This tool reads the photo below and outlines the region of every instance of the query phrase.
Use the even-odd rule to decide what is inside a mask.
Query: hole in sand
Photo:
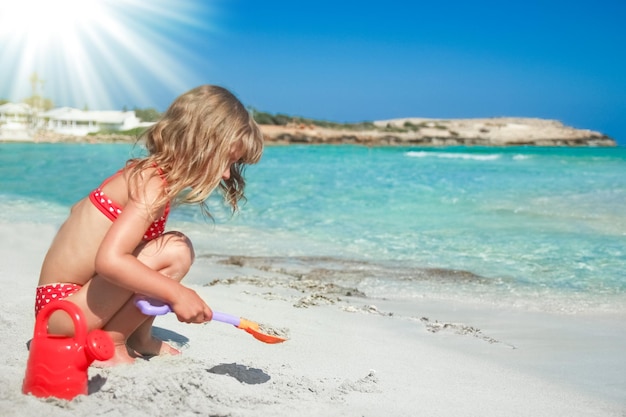
[[[94,375],[88,382],[88,394],[90,395],[95,393],[101,390],[101,389],[105,384],[107,380],[107,378],[106,378],[101,375]]]
[[[269,381],[271,377],[262,370],[241,365],[234,363],[230,364],[221,364],[207,370],[208,372],[220,375],[228,375],[243,383],[250,384],[261,384]]]

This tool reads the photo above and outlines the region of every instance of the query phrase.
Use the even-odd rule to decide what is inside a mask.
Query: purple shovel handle
[[[143,314],[150,315],[163,315],[172,312],[171,308],[169,305],[159,301],[151,299],[137,297],[135,300],[135,304]],[[240,324],[241,319],[235,316],[217,311],[213,311],[213,316],[212,320],[233,325],[237,328]]]

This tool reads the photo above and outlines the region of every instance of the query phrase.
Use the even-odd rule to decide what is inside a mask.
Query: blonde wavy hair
[[[263,150],[263,136],[256,122],[240,101],[225,88],[212,85],[204,85],[195,88],[179,96],[156,123],[144,132],[138,139],[143,142],[148,152],[148,157],[127,161],[128,182],[132,185],[128,190],[137,190],[137,185],[144,181],[143,173],[152,171],[152,176],[161,175],[167,185],[162,194],[153,204],[158,207],[163,206],[168,200],[179,204],[200,204],[206,214],[210,216],[206,201],[210,194],[219,187],[227,204],[231,206],[234,213],[238,208],[238,203],[244,196],[245,180],[243,174],[245,165],[258,163]],[[230,166],[230,179],[222,180],[222,175],[232,161],[233,155],[238,153],[242,156]],[[153,169],[156,165],[162,172]]]

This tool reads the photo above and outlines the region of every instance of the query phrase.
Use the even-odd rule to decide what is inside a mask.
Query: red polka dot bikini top
[[[106,196],[102,189],[107,183],[123,171],[122,169],[115,174],[108,178],[96,189],[89,194],[89,198],[96,208],[97,208],[113,222],[122,212],[122,207],[117,203]],[[163,214],[160,218],[153,222],[143,236],[143,240],[148,241],[156,238],[164,234],[166,222],[170,211],[170,205],[168,201]],[[158,171],[162,174],[161,170]]]

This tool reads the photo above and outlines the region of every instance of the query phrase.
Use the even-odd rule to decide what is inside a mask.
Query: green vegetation
[[[396,126],[390,123],[386,123],[388,124],[381,130],[385,132],[398,133],[404,133],[408,132],[408,129],[401,127]]]
[[[42,97],[39,93],[39,86],[43,91],[43,87],[45,84],[45,80],[41,79],[35,71],[29,78],[32,90],[32,96],[23,100],[23,102],[35,109],[40,109],[46,111],[54,108],[54,103],[49,99]]]
[[[22,102],[34,108],[38,108],[45,111],[49,110],[54,108],[54,104],[52,100],[36,95],[32,96],[24,99]],[[0,99],[0,106],[7,103],[11,103],[12,101],[5,99]]]
[[[256,110],[257,109],[251,109],[254,119],[258,124],[265,125],[285,126],[290,124],[293,125],[309,125],[327,128],[353,130],[375,130],[376,126],[372,122],[348,123],[340,123],[313,119],[296,116],[292,116],[284,114],[273,114]]]
[[[252,112],[254,120],[259,124],[268,125],[276,125],[283,126],[295,122],[297,118],[282,114],[273,115],[269,113],[258,111],[253,109]]]
[[[45,98],[38,95],[34,95],[23,100],[23,102],[36,109],[41,109],[47,111],[54,108],[54,104],[51,99]]]
[[[142,109],[138,108],[134,108],[135,115],[143,122],[156,122],[159,118],[161,115],[160,111],[159,113],[155,108],[148,108]]]
[[[412,131],[416,131],[420,130],[420,128],[424,127],[424,123],[417,125],[409,121],[408,121],[404,123],[404,126],[407,130]]]
[[[138,137],[148,128],[144,127],[138,127],[131,129],[122,131],[112,130],[101,130],[97,132],[88,133],[88,136],[109,135],[116,135],[129,136]]]

